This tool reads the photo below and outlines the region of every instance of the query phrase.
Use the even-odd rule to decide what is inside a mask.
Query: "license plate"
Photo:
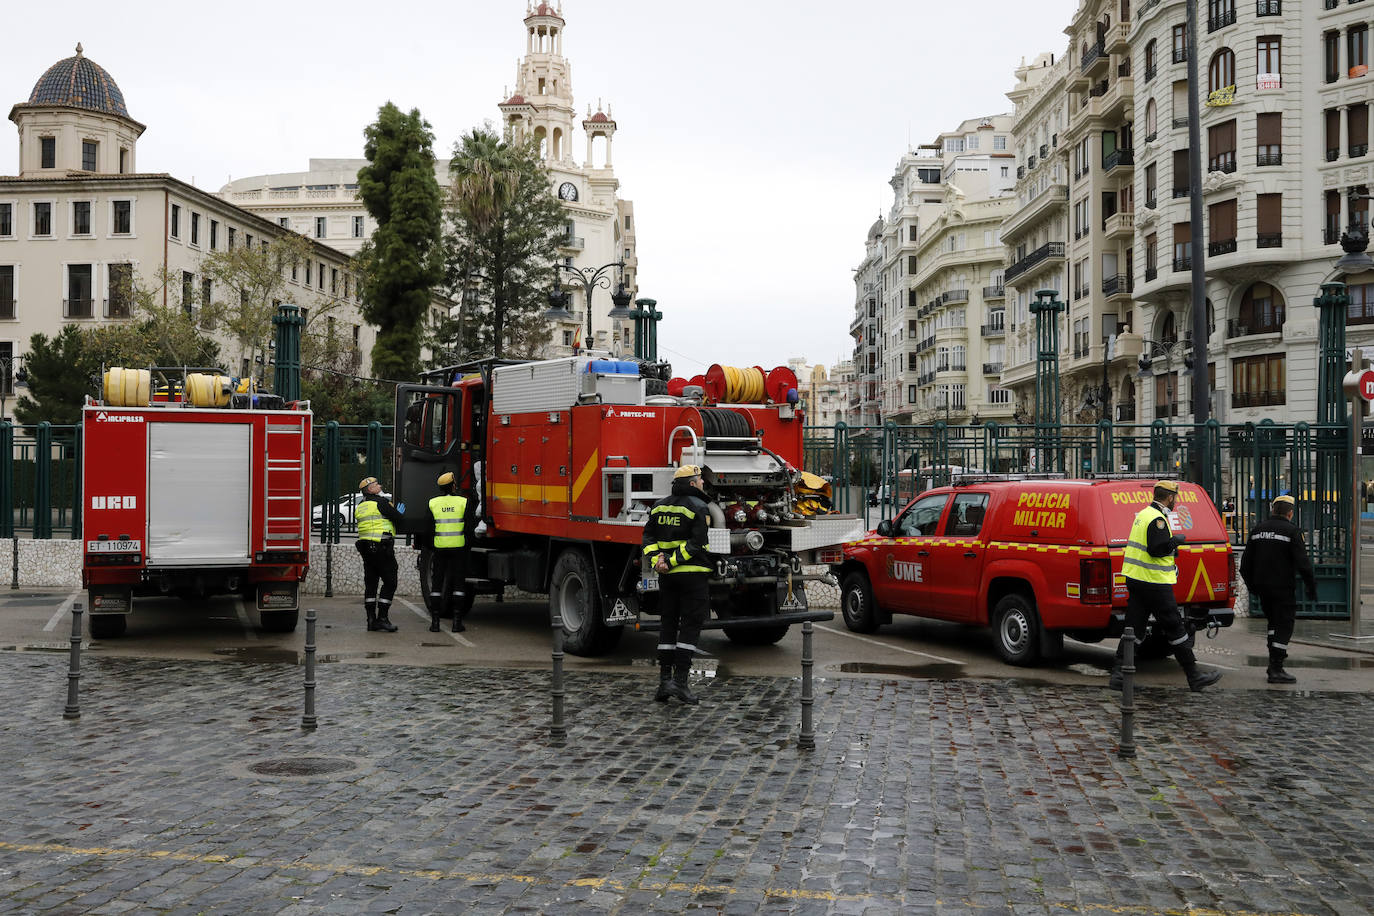
[[[86,552],[91,553],[108,553],[141,552],[141,540],[89,540],[87,544]]]

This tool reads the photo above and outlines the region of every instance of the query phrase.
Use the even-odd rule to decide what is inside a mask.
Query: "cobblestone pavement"
[[[548,740],[548,674],[537,670],[320,665],[319,730],[300,731],[301,667],[91,657],[82,675],[82,719],[65,722],[66,660],[61,654],[0,652],[0,687],[8,701],[0,718],[0,913],[682,913],[1117,913],[1358,914],[1372,911],[1370,806],[1374,799],[1374,699],[1368,694],[1147,689],[1139,697],[1136,761],[1116,758],[1117,697],[1102,687],[1043,687],[1016,682],[856,679],[817,681],[816,750],[796,748],[800,682],[789,678],[697,678],[701,707],[654,704],[650,672],[569,675],[569,737],[562,747]]]

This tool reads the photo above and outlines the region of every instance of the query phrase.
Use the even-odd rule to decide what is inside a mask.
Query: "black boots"
[[[455,607],[453,617],[451,631],[455,633],[465,632],[466,628],[463,618],[464,614]]]
[[[689,685],[690,662],[686,664],[679,664],[675,666],[674,677],[668,682],[667,689],[668,696],[675,697],[684,704],[693,705],[699,703],[699,698],[691,692]]]
[[[1283,665],[1286,655],[1280,655],[1271,651],[1267,674],[1267,682],[1271,684],[1291,684],[1296,683],[1296,677],[1284,670]]]
[[[656,702],[666,703],[672,694],[671,687],[673,676],[672,667],[664,665],[660,667],[660,678],[657,690],[654,697]]]
[[[1220,680],[1223,675],[1218,671],[1203,671],[1194,666],[1186,670],[1188,685],[1193,692],[1199,692]]]
[[[379,628],[376,615],[375,600],[365,600],[365,608],[367,628],[369,632],[378,630]]]
[[[431,621],[429,629],[430,632],[441,632],[440,618],[439,614],[431,612]]]

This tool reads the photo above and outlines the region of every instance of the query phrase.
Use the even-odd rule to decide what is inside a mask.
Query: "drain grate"
[[[301,757],[263,761],[249,765],[248,770],[256,775],[286,777],[323,775],[353,770],[358,766],[354,761],[341,758],[315,757]]]

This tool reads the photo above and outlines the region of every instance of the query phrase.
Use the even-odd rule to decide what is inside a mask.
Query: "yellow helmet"
[[[375,477],[369,476],[362,479],[359,483],[359,489],[360,491],[364,490],[371,485],[380,481]]]
[[[455,480],[454,474],[451,472],[445,472],[438,477],[437,484],[442,487],[452,485]]]
[[[673,480],[686,479],[690,479],[700,475],[701,470],[698,466],[692,465],[683,465],[676,470],[673,476]]]

